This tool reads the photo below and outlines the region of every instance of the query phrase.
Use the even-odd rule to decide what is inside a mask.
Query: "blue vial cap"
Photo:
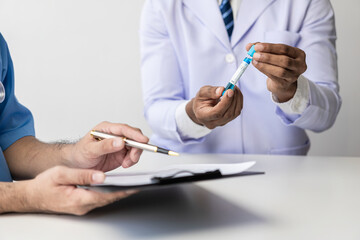
[[[254,44],[248,52],[248,55],[252,57],[254,56],[252,55],[254,55],[256,51],[255,50],[255,46]]]

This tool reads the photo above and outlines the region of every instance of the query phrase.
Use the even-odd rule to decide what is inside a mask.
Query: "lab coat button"
[[[225,57],[226,62],[229,63],[233,63],[235,60],[235,58],[233,54],[227,54]]]

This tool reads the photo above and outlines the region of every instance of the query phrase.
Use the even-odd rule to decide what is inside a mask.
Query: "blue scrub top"
[[[12,178],[3,153],[6,149],[19,139],[26,136],[35,136],[33,116],[29,110],[19,103],[14,94],[14,72],[13,65],[7,45],[3,37],[0,32],[0,79],[5,88],[5,100],[0,105],[0,182],[11,182]]]

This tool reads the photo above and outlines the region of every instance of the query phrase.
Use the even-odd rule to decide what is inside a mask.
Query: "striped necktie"
[[[223,0],[221,4],[220,5],[220,9],[225,25],[226,29],[228,33],[229,38],[231,38],[234,26],[234,21],[232,8],[230,2],[230,0]]]

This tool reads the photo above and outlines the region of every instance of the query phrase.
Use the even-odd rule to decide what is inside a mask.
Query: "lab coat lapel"
[[[200,20],[219,40],[226,48],[231,48],[229,38],[225,26],[224,22],[221,15],[218,3],[216,0],[183,0],[183,2]]]
[[[242,38],[248,31],[253,25],[256,21],[261,15],[275,0],[243,0],[239,10],[235,24],[235,27],[232,35],[231,44],[232,47],[235,47]]]

